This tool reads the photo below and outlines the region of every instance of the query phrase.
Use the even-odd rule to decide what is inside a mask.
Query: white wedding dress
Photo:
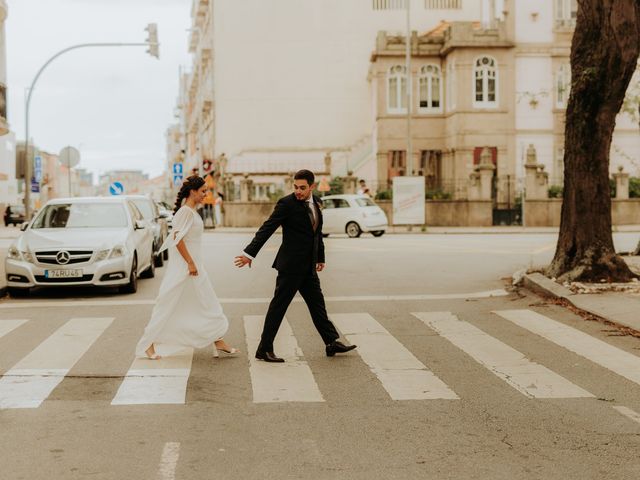
[[[152,315],[143,335],[136,348],[136,357],[146,357],[145,351],[153,344],[158,355],[167,356],[177,353],[187,347],[202,348],[211,344],[222,337],[228,329],[228,321],[224,313],[204,267],[201,240],[204,228],[203,221],[196,211],[188,206],[182,206],[173,218],[173,228],[160,250],[170,249],[169,260]],[[186,246],[198,270],[198,276],[190,276],[187,264],[176,248],[180,240],[184,240]]]

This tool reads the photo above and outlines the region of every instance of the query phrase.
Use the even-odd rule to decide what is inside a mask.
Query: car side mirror
[[[26,230],[28,227],[29,223],[27,222],[23,222],[20,227],[21,232],[22,231],[26,231]]]
[[[146,225],[144,221],[140,220],[136,220],[134,229],[137,230],[146,228]]]

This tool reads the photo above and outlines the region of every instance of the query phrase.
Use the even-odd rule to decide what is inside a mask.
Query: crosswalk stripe
[[[36,408],[46,399],[57,385],[62,381],[69,371],[108,327],[112,322],[114,318],[73,318],[67,322],[19,362],[0,379],[0,409],[21,408]]]
[[[347,313],[343,314],[331,314],[330,317],[350,343],[358,345],[357,352],[370,369],[378,378],[387,392],[393,400],[455,399],[460,398],[447,385],[429,370],[407,349],[368,313]]]
[[[175,480],[175,471],[179,457],[180,447],[180,443],[176,442],[167,442],[164,447],[158,472],[157,479],[160,480]]]
[[[640,423],[640,414],[633,410],[627,407],[623,406],[613,406],[613,408],[621,414],[625,416],[633,421],[637,423]]]
[[[260,339],[264,316],[256,315],[243,316],[249,359],[249,366],[253,392],[253,403],[289,402],[324,402],[321,392],[306,361],[302,359],[303,353],[299,346],[290,326],[286,319],[283,320],[274,344],[274,351],[287,361],[283,364],[271,364],[255,359],[253,354],[257,349]]]
[[[143,358],[135,358],[111,403],[113,405],[167,404],[184,404],[186,399],[186,391],[192,363],[194,348],[187,348],[173,355],[154,360]]]
[[[530,310],[502,310],[493,312],[511,322],[575,353],[635,383],[640,384],[640,357],[634,355],[593,337],[583,332]]]
[[[22,325],[29,320],[17,319],[12,319],[10,320],[4,320],[0,321],[0,338],[1,338]]]
[[[543,366],[529,360],[521,353],[467,322],[460,320],[450,312],[421,312],[412,314],[497,376],[525,395],[534,398],[570,398],[593,397],[593,395]]]

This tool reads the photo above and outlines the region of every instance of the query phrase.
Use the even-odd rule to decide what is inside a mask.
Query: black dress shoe
[[[338,353],[345,353],[350,351],[356,348],[356,345],[352,345],[348,346],[336,340],[330,344],[326,345],[326,356],[331,357]]]
[[[258,350],[257,352],[256,350],[255,358],[260,359],[266,362],[277,363],[283,363],[286,361],[282,358],[278,357],[273,353],[275,352],[270,352],[262,351]]]

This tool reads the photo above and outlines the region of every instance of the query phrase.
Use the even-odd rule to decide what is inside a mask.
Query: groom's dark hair
[[[309,170],[303,169],[304,170],[299,170],[294,176],[294,180],[306,180],[310,186],[315,182],[315,178],[313,173]]]

